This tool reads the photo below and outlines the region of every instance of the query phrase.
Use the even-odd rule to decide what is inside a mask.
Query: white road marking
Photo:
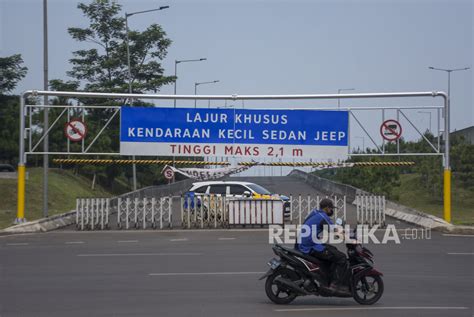
[[[187,273],[181,272],[183,273],[151,273],[148,275],[153,276],[189,276],[214,275],[250,275],[259,274],[263,274],[266,272],[185,272]]]
[[[138,240],[118,240],[120,241],[116,241],[119,243],[138,243]]]
[[[273,311],[280,312],[294,312],[315,311],[346,311],[357,310],[361,311],[368,310],[465,310],[470,308],[468,307],[437,307],[433,306],[433,307],[428,306],[410,307],[406,307],[400,306],[402,307],[345,307],[333,308],[335,307],[325,308],[320,307],[318,308],[306,308],[284,309],[276,309]]]
[[[68,241],[70,242],[65,242],[65,244],[84,244],[84,242],[82,241]]]
[[[10,246],[22,246],[29,245],[29,243],[8,243],[5,245]]]
[[[186,241],[189,239],[185,238],[179,238],[175,239],[171,239],[168,241]]]
[[[220,240],[234,240],[237,238],[231,237],[227,237],[229,238],[223,237],[217,239]]]
[[[474,237],[474,235],[470,235],[454,234],[443,234],[443,236],[454,237],[472,237],[470,238]]]
[[[472,252],[470,253],[446,253],[449,255],[474,255],[474,253]]]
[[[111,253],[109,254],[79,254],[76,256],[81,257],[111,257],[130,256],[195,256],[202,255],[202,253]]]
[[[25,236],[36,235],[43,234],[47,234],[50,232],[43,232],[39,233],[11,233],[4,235],[0,235],[0,238],[7,238],[14,237]]]

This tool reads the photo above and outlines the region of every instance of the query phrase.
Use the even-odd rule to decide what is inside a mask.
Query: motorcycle
[[[305,254],[294,248],[289,248],[276,244],[272,247],[273,251],[278,257],[271,259],[268,263],[271,269],[258,280],[266,279],[265,286],[266,295],[271,301],[277,304],[290,304],[296,297],[311,295],[327,297],[353,297],[356,302],[362,305],[371,305],[377,302],[383,294],[384,286],[382,278],[383,274],[374,268],[373,254],[356,240],[356,234],[355,229],[351,235],[352,242],[346,243],[347,251],[347,261],[346,282],[351,294],[338,293],[329,287],[330,281],[330,263]]]

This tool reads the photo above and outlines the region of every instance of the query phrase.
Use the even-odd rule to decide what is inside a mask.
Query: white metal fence
[[[167,197],[154,198],[136,198],[132,199],[128,198],[124,199],[120,198],[118,200],[117,217],[117,227],[120,228],[128,229],[132,227],[137,229],[140,228],[145,229],[149,226],[154,229],[158,228],[162,229],[165,227],[172,228],[172,196]]]
[[[103,230],[109,228],[110,202],[110,198],[76,198],[76,227],[80,230]]]
[[[255,225],[278,224],[283,225],[284,221],[283,206],[283,201],[274,199],[239,199],[235,200],[230,200],[228,204],[229,225]]]
[[[278,199],[257,199],[237,197],[228,197],[217,195],[200,195],[198,196],[191,196],[181,197],[181,223],[183,228],[227,228],[233,225],[255,225],[284,224],[283,205],[283,201]]]
[[[322,198],[331,198],[336,206],[333,217],[334,219],[339,218],[344,219],[342,220],[347,221],[346,196],[335,196],[331,197],[325,196],[324,197],[307,195],[308,196],[297,195],[299,196],[290,196],[290,201],[291,205],[290,222],[297,224],[302,224],[308,215],[315,209],[319,209],[319,204]]]
[[[228,227],[228,214],[226,197],[217,195],[202,195],[198,196],[189,196],[181,197],[181,224],[183,228],[202,228],[207,227],[209,228]]]
[[[365,224],[371,226],[378,225],[382,227],[386,227],[385,212],[385,207],[386,203],[385,196],[365,195],[356,195],[355,203],[357,210],[357,224]]]

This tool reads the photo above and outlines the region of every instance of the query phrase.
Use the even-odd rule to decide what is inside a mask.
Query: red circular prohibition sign
[[[87,133],[87,127],[84,122],[78,119],[73,119],[69,122],[66,122],[65,126],[64,127],[64,132],[67,138],[72,141],[75,142],[82,141],[80,140],[84,139]],[[67,133],[69,129],[72,134]]]
[[[399,122],[395,120],[390,119],[383,122],[380,128],[380,131],[381,135],[385,140],[390,141],[395,141],[401,137],[402,132],[402,128]],[[390,133],[386,134],[387,130]]]

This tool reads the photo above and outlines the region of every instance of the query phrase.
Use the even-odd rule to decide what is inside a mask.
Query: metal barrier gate
[[[198,228],[211,227],[216,228],[220,227],[224,228],[228,227],[228,214],[226,197],[217,195],[204,195],[197,197],[199,196],[191,196],[181,197],[181,224],[183,228]]]
[[[76,228],[79,230],[94,230],[98,229],[103,230],[109,228],[110,202],[110,198],[76,198]]]
[[[305,196],[298,195],[294,197],[290,195],[290,211],[291,209],[290,218],[290,222],[301,225],[309,214],[315,209],[319,209],[319,202],[324,198],[332,198],[334,202],[336,208],[334,212],[333,219],[340,218],[347,222],[346,205],[346,196],[336,196],[330,197],[326,196],[322,197],[319,196],[313,197],[309,195]]]
[[[365,224],[371,226],[378,225],[382,227],[386,226],[385,212],[385,208],[386,204],[385,196],[365,195],[356,195],[355,203],[357,210],[357,224]]]
[[[271,224],[284,224],[283,205],[283,201],[279,199],[255,199],[243,197],[229,197],[210,194],[212,195],[188,195],[181,198],[181,224],[183,228],[228,228],[234,225],[256,225],[261,226]]]
[[[132,227],[138,229],[146,229],[149,224],[154,229],[158,228],[162,229],[165,227],[172,228],[172,196],[167,197],[154,198],[143,198],[141,199],[137,198],[133,199],[127,198],[126,199],[118,198],[117,222],[117,226],[120,230],[122,228],[129,229]]]

